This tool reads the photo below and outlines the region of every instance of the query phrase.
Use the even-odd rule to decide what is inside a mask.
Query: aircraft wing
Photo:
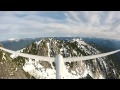
[[[116,50],[114,51],[113,51],[105,53],[94,55],[89,56],[77,57],[70,57],[62,59],[65,61],[63,62],[70,62],[84,60],[89,60],[93,59],[107,56],[115,53],[120,52],[120,50]],[[49,57],[41,56],[33,55],[29,54],[21,53],[7,49],[0,47],[0,49],[13,54],[27,58],[39,60],[44,61],[49,61],[54,62],[55,60],[55,58],[53,57]]]
[[[49,57],[41,56],[33,55],[29,54],[21,53],[7,49],[0,47],[0,49],[13,54],[27,58],[39,60],[43,61],[47,61],[54,62],[55,58],[53,57]]]
[[[89,60],[93,59],[107,56],[115,53],[120,52],[120,48],[119,50],[117,50],[105,53],[94,55],[87,56],[79,57],[74,57],[64,58],[64,62],[69,62],[76,61],[85,60]]]

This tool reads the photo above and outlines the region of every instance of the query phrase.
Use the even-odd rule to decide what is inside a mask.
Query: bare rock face
[[[14,62],[12,58],[11,59],[9,54],[5,52],[0,50],[0,79],[27,79],[26,73],[21,69],[23,68],[18,67],[15,62]]]

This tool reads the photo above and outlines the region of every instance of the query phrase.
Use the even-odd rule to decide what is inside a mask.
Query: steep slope
[[[80,38],[75,38],[71,40],[58,40],[51,38],[46,38],[36,42],[35,42],[23,49],[19,52],[29,53],[30,54],[43,56],[54,57],[59,53],[65,57],[71,57],[82,56],[93,55],[101,53],[99,50],[98,50],[92,45],[86,43]],[[87,78],[100,79],[107,78],[105,79],[119,78],[119,71],[114,64],[115,64],[113,60],[112,62],[112,59],[108,57],[102,57],[104,58],[100,58],[88,61],[81,61],[69,63],[70,62],[65,63],[66,67],[65,68],[65,73],[63,78],[74,78],[72,79],[77,78],[75,79],[82,78]],[[26,59],[21,57],[18,57],[14,59],[18,59],[17,63],[20,64],[21,67],[23,67],[24,71],[28,72],[28,73],[36,78],[55,78],[55,72],[56,74],[55,68],[55,64],[50,62],[44,62],[42,61],[40,62],[37,60]],[[13,56],[12,58],[14,58]]]
[[[83,38],[83,40],[87,42],[94,47],[102,52],[102,53],[111,51],[115,50],[120,49],[120,41],[106,39],[96,38]],[[112,59],[114,61],[115,65],[119,71],[120,69],[120,59],[119,61],[120,57],[120,53],[116,53],[116,54],[108,56],[108,58]]]
[[[11,59],[9,54],[5,52],[0,50],[0,79],[27,79],[26,74],[25,76],[26,73],[20,68],[15,64],[15,61],[14,63],[12,57]]]

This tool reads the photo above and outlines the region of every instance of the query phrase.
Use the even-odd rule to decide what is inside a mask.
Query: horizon
[[[120,40],[113,39],[105,38],[100,37],[102,38],[96,37],[82,37],[76,36],[70,37],[72,36],[68,37],[70,36],[62,37],[56,37],[58,36],[54,37],[49,37],[45,36],[47,37],[32,37],[26,38],[28,37],[24,38],[11,38],[4,40],[0,40],[0,42],[9,41],[14,41],[18,40],[16,41],[27,39],[39,39],[44,38],[42,39],[47,38],[78,38],[85,39],[83,38],[92,39],[99,39],[106,40],[110,40],[113,41],[111,40],[116,41],[120,41]]]
[[[0,41],[17,38],[27,38],[46,37],[80,37],[99,38],[115,40],[120,40],[120,29],[119,31],[120,25],[119,26],[120,18],[120,12],[118,11],[0,11],[0,31],[1,35],[0,37]]]

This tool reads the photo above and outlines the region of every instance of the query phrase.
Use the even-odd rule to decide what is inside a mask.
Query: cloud
[[[81,12],[75,12],[73,13],[78,15],[74,16],[76,15],[71,16],[71,19],[69,17],[67,18],[71,20],[69,20],[67,21],[72,21],[73,20],[72,17],[79,18],[79,22],[74,20],[73,22],[74,23],[78,23],[81,25],[75,24],[74,27],[76,27],[77,25],[76,31],[77,33],[81,33],[85,35],[84,36],[100,37],[103,38],[116,39],[120,39],[119,35],[117,35],[119,34],[115,32],[115,29],[118,33],[120,31],[119,28],[120,16],[120,12],[116,12],[104,11],[81,11],[83,12],[79,11]],[[82,20],[82,24],[80,24],[81,22]]]
[[[0,14],[0,40],[4,40],[10,38],[15,38],[37,37],[56,36],[79,36],[96,37],[112,39],[119,39],[120,41],[120,35],[119,37],[120,32],[119,27],[120,29],[120,12],[110,11],[1,11]]]

